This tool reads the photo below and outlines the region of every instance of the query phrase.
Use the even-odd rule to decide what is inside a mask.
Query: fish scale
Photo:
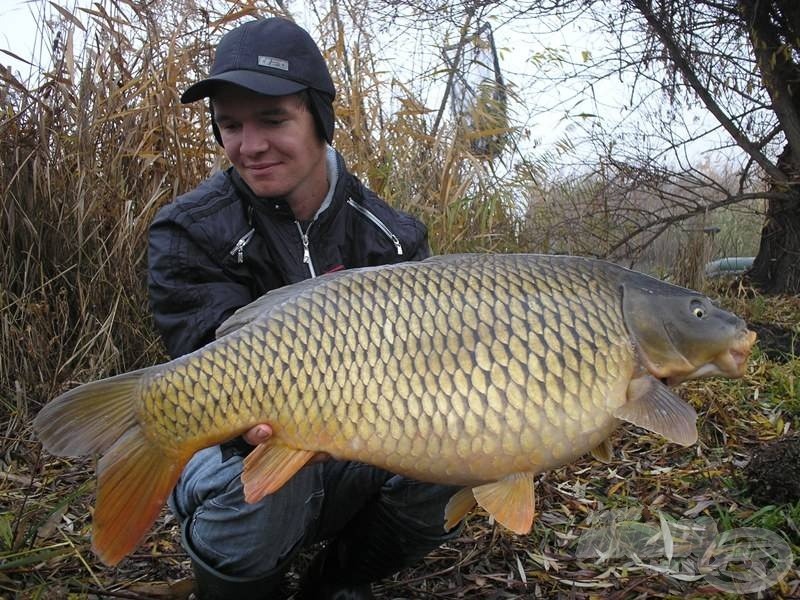
[[[164,364],[90,383],[67,392],[43,409],[33,425],[49,451],[65,455],[100,453],[93,547],[106,564],[114,564],[134,548],[151,525],[186,461],[196,450],[236,437],[258,423],[270,423],[274,434],[245,458],[242,478],[246,501],[254,502],[280,488],[315,452],[369,463],[419,480],[467,486],[452,499],[442,519],[451,528],[476,502],[517,533],[529,531],[534,514],[533,475],[567,463],[589,451],[608,460],[607,439],[624,419],[686,445],[696,440],[695,412],[661,382],[717,374],[740,377],[755,337],[737,317],[713,307],[706,297],[603,261],[565,256],[509,255],[463,255],[431,258],[427,261],[338,272],[273,291],[239,311],[220,328],[221,338],[197,351]]]

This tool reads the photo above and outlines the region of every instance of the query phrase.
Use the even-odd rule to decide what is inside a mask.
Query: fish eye
[[[706,312],[702,304],[696,300],[691,303],[691,310],[694,316],[701,319],[705,316]]]

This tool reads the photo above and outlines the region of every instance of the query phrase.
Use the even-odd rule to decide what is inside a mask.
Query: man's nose
[[[240,152],[248,154],[255,154],[265,152],[269,147],[269,143],[268,136],[266,136],[261,128],[248,124],[243,124],[242,129],[242,134]]]

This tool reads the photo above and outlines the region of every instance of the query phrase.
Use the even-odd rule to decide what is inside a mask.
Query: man
[[[184,104],[209,97],[214,134],[232,164],[161,210],[150,228],[149,285],[154,319],[172,358],[192,351],[213,340],[215,330],[233,311],[272,289],[334,270],[423,259],[429,254],[425,227],[410,216],[392,209],[348,172],[342,159],[332,148],[334,84],[317,46],[303,29],[284,19],[272,18],[245,23],[225,35],[219,43],[210,77],[189,87],[180,99]],[[183,543],[193,562],[199,598],[276,598],[282,577],[295,553],[310,544],[326,539],[325,549],[316,557],[301,582],[300,598],[372,599],[371,584],[411,564],[455,534],[443,531],[443,510],[455,488],[414,482],[367,465],[330,460],[308,465],[277,492],[252,505],[245,503],[240,478],[243,456],[271,435],[269,424],[259,424],[234,441],[198,452],[186,467],[169,501],[181,523]]]

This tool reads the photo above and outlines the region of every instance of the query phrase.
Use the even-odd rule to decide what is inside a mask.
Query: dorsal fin
[[[435,255],[427,258],[423,261],[402,262],[393,264],[353,268],[336,271],[271,290],[252,302],[238,309],[218,327],[215,333],[217,339],[229,334],[247,325],[256,319],[293,298],[343,277],[348,277],[361,272],[381,269],[404,268],[414,269],[417,265],[432,262],[439,262],[452,263],[471,258],[469,254]]]
[[[218,327],[215,333],[217,339],[229,334],[247,325],[269,311],[306,292],[317,288],[343,276],[350,275],[357,269],[337,271],[291,284],[269,291],[252,302],[238,309]]]

